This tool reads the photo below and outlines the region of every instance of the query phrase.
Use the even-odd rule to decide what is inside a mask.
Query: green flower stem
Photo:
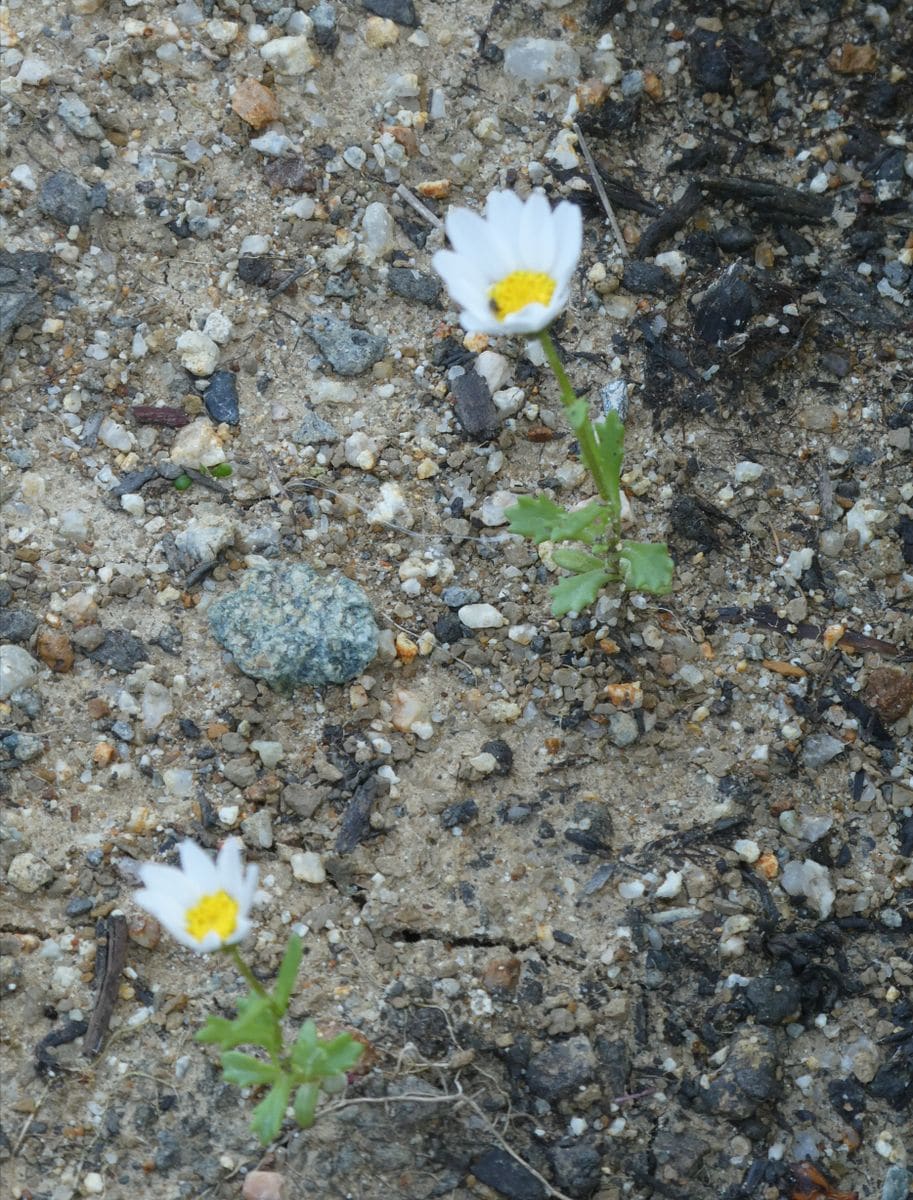
[[[547,330],[542,330],[537,336],[550,366],[559,384],[561,400],[573,430],[578,439],[582,459],[592,476],[602,498],[607,502],[609,513],[611,546],[618,542],[621,533],[620,524],[621,511],[620,482],[616,472],[609,469],[600,456],[595,433],[588,412],[586,402],[578,398],[560,360],[555,346]]]
[[[223,948],[224,952],[233,962],[236,968],[248,984],[253,992],[262,997],[271,1001],[269,994],[256,977],[251,969],[243,959],[237,946],[233,944]]]

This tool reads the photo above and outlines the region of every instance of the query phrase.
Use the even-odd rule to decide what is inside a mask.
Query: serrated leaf
[[[604,567],[604,561],[588,553],[568,548],[556,548],[551,555],[554,562],[560,567],[578,574]]]
[[[594,427],[600,459],[610,473],[614,481],[618,480],[624,452],[624,426],[616,412],[609,412],[602,421],[597,422]]]
[[[563,616],[570,611],[581,612],[595,601],[601,589],[611,576],[603,568],[570,577],[561,581],[552,591],[552,614],[557,617]]]
[[[285,1013],[294,988],[303,954],[303,944],[301,938],[295,934],[291,935],[276,981],[273,991],[273,997],[280,1012]]]
[[[563,512],[553,523],[549,540],[555,541],[578,540],[591,541],[603,531],[608,515],[608,511],[602,502],[595,501],[571,512]]]
[[[291,1051],[291,1061],[297,1074],[305,1078],[314,1078],[312,1073],[318,1054],[318,1044],[319,1040],[315,1023],[310,1019],[302,1025]]]
[[[640,543],[626,540],[622,542],[619,556],[622,569],[624,586],[629,590],[661,595],[671,592],[674,572],[674,563],[670,556],[666,545],[661,543]]]
[[[323,1055],[322,1072],[324,1076],[342,1075],[353,1068],[361,1057],[365,1047],[348,1033],[344,1032],[332,1039],[321,1042],[320,1047]]]
[[[509,522],[509,531],[529,538],[536,544],[550,539],[552,530],[557,520],[566,514],[564,509],[549,499],[541,496],[531,497],[519,497],[516,504],[505,510],[505,514]]]
[[[259,1085],[274,1082],[280,1069],[272,1063],[265,1062],[252,1056],[236,1050],[230,1050],[222,1055],[221,1062],[224,1079],[240,1087]]]
[[[265,1147],[276,1138],[282,1126],[291,1091],[291,1080],[287,1075],[281,1075],[273,1085],[265,1098],[252,1111],[251,1129]]]
[[[259,1045],[278,1055],[281,1047],[281,1036],[276,1015],[271,1006],[271,1001],[269,997],[251,993],[240,1002],[238,1016],[232,1021],[210,1016],[205,1026],[197,1035],[199,1042],[219,1044],[227,1050],[243,1044]]]
[[[319,1099],[320,1089],[316,1083],[307,1083],[301,1085],[296,1091],[293,1106],[295,1118],[299,1126],[305,1130],[313,1125],[316,1107]]]

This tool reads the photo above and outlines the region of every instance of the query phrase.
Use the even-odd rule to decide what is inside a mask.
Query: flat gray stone
[[[362,374],[382,358],[387,348],[387,339],[357,328],[329,314],[317,314],[305,330],[318,346],[322,354],[337,373],[344,376],[356,376]]]
[[[369,600],[357,583],[341,575],[320,575],[304,564],[294,564],[250,572],[242,587],[214,603],[209,610],[210,627],[216,640],[232,654],[239,669],[251,677],[262,679],[278,691],[290,691],[299,686],[346,682],[360,674],[377,654],[378,633]]]

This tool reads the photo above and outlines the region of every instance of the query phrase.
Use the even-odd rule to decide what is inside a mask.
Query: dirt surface
[[[0,748],[4,1077],[0,1167],[5,1193],[20,1199],[238,1197],[255,1167],[280,1173],[293,1197],[659,1200],[907,1200],[913,1078],[913,624],[911,16],[904,3],[689,5],[387,1],[283,8],[281,2],[49,3],[3,8],[0,326],[4,331],[2,517]],[[582,205],[586,243],[570,310],[554,331],[573,381],[594,403],[627,402],[627,487],[635,530],[668,541],[677,563],[677,591],[662,602],[606,598],[581,618],[549,618],[550,557],[502,531],[509,497],[540,489],[573,504],[590,495],[550,377],[521,342],[465,338],[429,270],[448,202],[480,207],[492,186],[535,187]],[[213,848],[232,831],[242,836],[263,880],[252,964],[269,979],[292,927],[305,933],[306,959],[293,1017],[358,1030],[372,1049],[343,1106],[263,1152],[247,1130],[249,1107],[191,1038],[208,1011],[230,1012],[241,991],[227,963],[182,952],[131,904],[138,861],[170,861],[185,835]],[[281,695],[239,672],[211,635],[206,609],[255,567],[300,562],[354,579],[370,597],[381,632],[379,657],[351,683]],[[577,120],[623,235],[618,246],[571,122]],[[84,1045],[101,994],[115,1002],[95,1056]],[[118,984],[99,986],[121,936],[127,916],[126,966]],[[484,628],[467,627],[475,603],[498,610]]]

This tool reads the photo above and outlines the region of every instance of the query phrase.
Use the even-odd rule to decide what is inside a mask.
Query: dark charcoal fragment
[[[87,226],[91,213],[96,206],[93,202],[91,193],[81,180],[68,171],[57,171],[46,179],[40,188],[38,202],[41,211],[67,229],[74,224],[83,229]]]
[[[902,554],[905,562],[909,564],[913,564],[913,519],[905,516],[901,516],[895,530],[900,537]]]
[[[549,1149],[548,1153],[557,1186],[569,1196],[586,1200],[595,1192],[601,1181],[601,1171],[602,1157],[594,1140],[590,1139],[567,1138]]]
[[[475,441],[487,441],[497,436],[501,421],[501,415],[492,400],[487,383],[475,370],[470,370],[453,380],[451,388],[454,399],[454,412],[461,429],[468,438]]]
[[[553,1042],[530,1060],[527,1070],[527,1085],[533,1094],[550,1102],[577,1091],[578,1087],[589,1082],[594,1076],[597,1064],[592,1044],[587,1037],[579,1035],[560,1042]]]
[[[780,1089],[777,1064],[782,1060],[782,1047],[775,1031],[764,1026],[755,1025],[742,1027],[732,1036],[726,1061],[711,1079],[708,1087],[700,1090],[696,1098],[697,1104],[707,1113],[738,1122],[753,1116],[763,1103],[776,1097]]]
[[[675,282],[662,267],[638,261],[629,261],[625,266],[621,285],[633,294],[645,294],[657,296],[674,296],[678,289]]]
[[[899,1112],[913,1104],[913,1030],[908,1035],[908,1040],[896,1050],[892,1058],[880,1068],[869,1086],[870,1093],[877,1098],[884,1101]]]
[[[416,27],[419,23],[412,0],[362,0],[362,6],[368,11],[378,16],[386,18],[406,27]]]
[[[129,673],[141,662],[148,661],[149,657],[146,647],[141,640],[125,630],[119,629],[107,630],[103,643],[95,649],[89,652],[87,657],[103,666],[108,667],[120,673]]]
[[[734,225],[725,227],[715,233],[717,244],[725,253],[741,253],[754,245],[756,237],[753,231],[743,226]]]
[[[238,278],[243,282],[259,286],[266,286],[271,282],[273,271],[273,265],[271,256],[266,255],[262,256],[244,256],[239,259],[237,271]]]
[[[466,825],[478,816],[479,809],[477,803],[473,799],[468,799],[449,806],[441,813],[441,823],[444,829],[449,829]]]
[[[602,29],[616,15],[623,9],[625,0],[588,0],[585,12],[585,20],[587,25],[595,29]]]
[[[30,613],[22,610],[4,608],[0,613],[0,642],[9,643],[19,643],[27,641],[37,627],[38,619]]]
[[[652,1143],[651,1149],[658,1167],[662,1169],[663,1177],[667,1179],[671,1176],[680,1182],[690,1179],[697,1171],[710,1149],[710,1144],[694,1134],[679,1130],[659,1129]]]
[[[858,1130],[862,1128],[861,1117],[866,1109],[866,1098],[865,1091],[854,1077],[829,1081],[827,1089],[830,1101],[842,1120]]]
[[[707,550],[718,548],[720,544],[720,539],[707,512],[693,497],[686,495],[675,498],[670,513],[670,521],[673,531]]]
[[[388,272],[387,281],[391,290],[402,297],[431,306],[437,302],[441,289],[441,283],[436,277],[408,267],[391,267]]]
[[[501,739],[493,739],[483,744],[481,749],[483,753],[489,753],[496,759],[498,766],[494,774],[500,776],[507,776],[513,767],[514,757],[511,747]]]
[[[108,492],[111,497],[118,498],[124,495],[137,493],[151,480],[158,477],[157,467],[150,467],[126,473],[114,487]]]
[[[147,405],[135,405],[129,411],[138,424],[160,425],[166,427],[179,428],[189,423],[191,419],[188,413],[180,409],[169,406]]]
[[[214,373],[204,394],[204,402],[207,412],[214,422],[235,426],[239,424],[240,418],[236,376],[232,371],[220,370]]]
[[[523,1166],[501,1148],[494,1146],[471,1164],[471,1171],[475,1178],[509,1200],[546,1200],[547,1193],[543,1184]]]
[[[796,1019],[801,1012],[802,1002],[800,984],[787,972],[776,972],[751,980],[745,989],[745,997],[755,1020],[761,1024],[773,1026],[786,1023]]]
[[[344,855],[349,853],[370,835],[371,830],[370,821],[371,812],[378,793],[377,781],[371,776],[357,787],[348,803],[342,818],[334,849],[337,854]]]
[[[440,616],[435,623],[433,629],[436,640],[442,644],[449,645],[471,635],[470,631],[461,622],[455,612],[448,612]]]
[[[695,36],[691,51],[691,75],[696,88],[701,93],[706,92],[724,94],[730,92],[732,72],[723,41],[715,35],[701,32]]]
[[[722,274],[697,300],[694,307],[694,325],[696,334],[707,344],[718,345],[744,329],[750,319],[760,309],[760,298],[742,263],[732,263]]]

